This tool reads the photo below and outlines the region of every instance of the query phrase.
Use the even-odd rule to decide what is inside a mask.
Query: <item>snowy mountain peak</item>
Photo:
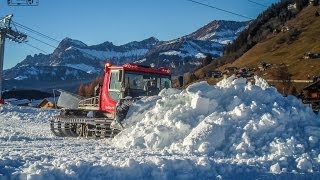
[[[201,58],[203,58],[208,54],[215,58],[220,57],[223,53],[223,49],[225,45],[235,40],[239,32],[241,31],[247,26],[248,22],[244,22],[226,21],[221,20],[219,21],[213,21],[194,32],[188,35],[184,36],[168,41],[164,41],[160,42],[152,49],[148,52],[147,57],[143,64],[148,65],[152,63],[158,66],[171,66],[173,74],[182,74],[189,71],[197,66],[201,64]]]
[[[148,49],[152,48],[161,41],[158,40],[158,39],[154,37],[150,37],[150,38],[145,39],[141,41],[133,41],[129,43],[123,45],[120,47],[127,48],[139,48]]]
[[[29,56],[15,67],[4,72],[4,78],[8,80],[19,79],[19,83],[13,82],[14,86],[20,85],[22,80],[25,81],[35,79],[33,71],[26,71],[26,67],[30,66],[40,70],[55,72],[67,79],[75,81],[75,87],[77,81],[87,79],[97,75],[101,72],[105,60],[109,60],[116,64],[122,64],[134,62],[138,62],[145,65],[151,65],[171,67],[173,75],[182,74],[189,71],[202,63],[200,58],[204,58],[206,54],[210,54],[214,57],[218,57],[222,55],[224,45],[235,39],[238,33],[247,26],[248,22],[220,21],[213,21],[193,33],[168,41],[160,41],[156,38],[152,37],[139,41],[134,41],[121,45],[115,45],[111,42],[107,41],[96,45],[89,46],[82,42],[68,37],[62,40],[52,54],[45,55],[41,54],[33,56]],[[74,76],[64,75],[65,68],[70,72],[76,72]],[[36,73],[40,76],[49,76],[44,73]],[[49,81],[47,77],[38,77],[38,79],[45,79]],[[53,75],[49,77],[54,81]],[[11,89],[12,85],[5,87]],[[54,67],[62,67],[58,69]],[[29,83],[31,87],[35,87]]]
[[[59,43],[58,48],[61,49],[66,49],[70,47],[77,47],[82,48],[87,47],[87,45],[81,41],[72,39],[67,37],[68,38],[65,38]]]
[[[197,40],[212,41],[218,42],[225,44],[227,43],[223,43],[226,40],[234,40],[237,36],[237,34],[243,30],[249,22],[249,21],[240,22],[234,21],[216,20],[211,22],[194,32],[186,36],[186,38],[195,39]]]
[[[109,49],[114,49],[114,45],[115,46],[112,42],[106,41],[100,44],[90,46],[91,49],[103,50],[101,51]]]
[[[159,40],[158,39],[154,37],[149,37],[151,38],[148,38],[144,40],[143,40],[140,42],[151,44],[155,44],[159,42]]]

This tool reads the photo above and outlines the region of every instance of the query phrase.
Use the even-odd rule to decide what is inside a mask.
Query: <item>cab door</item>
[[[121,91],[123,82],[123,70],[111,70],[110,78],[109,89],[109,95],[113,100],[117,101],[123,97],[123,92]]]

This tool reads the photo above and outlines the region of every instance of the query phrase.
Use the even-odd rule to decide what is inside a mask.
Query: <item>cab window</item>
[[[172,87],[171,82],[172,81],[168,78],[161,78],[160,85],[160,89],[164,89],[171,88]]]
[[[114,90],[120,90],[121,86],[121,82],[118,81],[119,73],[119,71],[112,71],[111,74],[109,89]]]
[[[109,95],[112,99],[116,100],[116,101],[120,99],[121,91],[120,93],[121,87],[121,82],[119,80],[119,73],[121,72],[117,71],[111,71],[111,74],[109,88]]]

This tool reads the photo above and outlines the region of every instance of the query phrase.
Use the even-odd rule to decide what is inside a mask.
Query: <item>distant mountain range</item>
[[[78,40],[67,38],[62,40],[52,54],[45,55],[40,53],[33,56],[29,55],[21,62],[14,67],[4,71],[4,85],[6,89],[18,88],[31,89],[50,90],[56,88],[60,88],[74,91],[82,83],[88,82],[102,72],[103,66],[107,59],[114,64],[137,63],[145,65],[152,65],[160,67],[169,65],[175,75],[187,72],[201,64],[201,60],[208,54],[214,57],[220,57],[223,53],[223,47],[228,43],[232,42],[243,29],[247,26],[249,22],[221,21],[213,21],[194,32],[188,35],[169,41],[161,41],[153,37],[140,41],[134,41],[123,45],[117,46],[107,41],[101,44],[89,46]]]

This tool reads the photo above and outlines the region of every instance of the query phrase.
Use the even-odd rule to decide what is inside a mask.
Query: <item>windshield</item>
[[[125,86],[126,90],[126,95],[134,97],[141,96],[148,96],[157,95],[162,89],[167,88],[171,88],[171,77],[157,74],[135,73],[137,72],[125,72],[124,81]]]

